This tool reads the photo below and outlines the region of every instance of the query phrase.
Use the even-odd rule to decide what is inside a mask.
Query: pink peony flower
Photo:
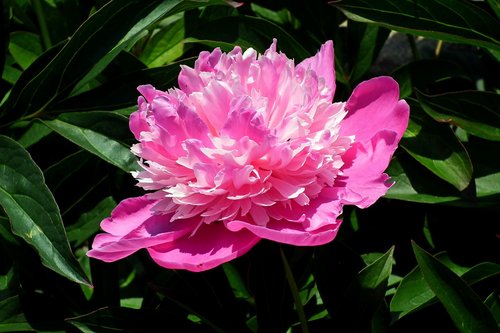
[[[296,65],[282,53],[277,52],[275,39],[269,49],[261,56],[251,48],[244,52],[237,46],[228,55],[217,48],[212,52],[201,52],[193,68],[182,66],[178,81],[180,86],[165,92],[148,85],[139,87],[138,111],[130,116],[130,128],[138,142],[131,150],[140,158],[141,170],[133,174],[141,187],[148,191],[144,196],[123,200],[100,226],[106,233],[97,235],[88,256],[109,262],[121,259],[145,248],[155,262],[166,268],[200,271],[210,269],[244,254],[262,239],[300,246],[322,245],[334,239],[340,226],[343,205],[354,205],[361,208],[368,207],[385,194],[391,184],[384,172],[407,126],[409,114],[408,104],[399,98],[398,84],[389,77],[378,77],[358,84],[347,102],[332,103],[335,87],[333,45],[331,41],[326,42],[317,54]]]

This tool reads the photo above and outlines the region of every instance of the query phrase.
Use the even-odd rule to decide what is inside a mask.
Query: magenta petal
[[[334,57],[333,43],[331,40],[324,43],[321,47],[319,52],[315,56],[305,59],[301,63],[297,65],[297,68],[312,69],[318,76],[323,78],[326,86],[328,90],[327,97],[331,102],[335,91],[335,80]]]
[[[382,130],[389,130],[396,133],[397,142],[399,141],[407,127],[409,115],[409,108],[407,104],[404,100],[399,101],[399,87],[396,81],[389,77],[378,77],[360,83],[354,90],[345,107],[348,112],[346,118],[342,121],[340,135],[345,136],[355,135],[356,142],[361,142],[370,140],[374,134]]]
[[[260,239],[248,231],[244,230],[237,232],[233,232],[229,230],[221,223],[214,223],[209,225],[203,225],[198,229],[194,235],[178,239],[172,243],[168,243],[148,248],[149,253],[155,262],[166,268],[175,269],[185,269],[196,272],[207,270],[236,258],[244,254],[252,248]]]
[[[365,143],[356,143],[344,156],[346,164],[343,170],[343,175],[338,178],[335,186],[337,189],[343,186],[338,193],[344,204],[354,204],[361,208],[365,208],[372,204],[379,198],[385,194],[391,185],[388,181],[389,177],[383,172],[387,167],[393,154],[397,147],[396,133],[391,131],[381,131],[374,136],[371,140]]]
[[[244,229],[247,229],[257,236],[266,239],[282,243],[300,246],[312,246],[321,245],[329,242],[334,239],[341,223],[338,221],[313,231],[306,231],[301,223],[290,222],[283,220],[278,221],[274,220],[269,222],[266,226],[259,226],[252,223],[241,220],[235,220],[233,221],[227,222],[227,228],[236,232],[240,232]]]
[[[101,227],[104,231],[114,235],[121,236],[126,234],[138,227],[152,215],[151,210],[153,206],[157,203],[157,200],[149,200],[146,195],[139,197],[129,198],[120,202],[112,212],[110,217],[101,222]]]

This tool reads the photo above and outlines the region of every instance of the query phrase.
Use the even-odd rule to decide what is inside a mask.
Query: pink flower
[[[154,261],[166,268],[200,271],[209,269],[243,255],[262,239],[300,246],[322,245],[334,239],[340,226],[343,205],[354,205],[361,208],[368,207],[385,194],[391,184],[384,172],[407,126],[410,109],[404,100],[399,100],[399,87],[390,77],[379,77],[360,83],[347,102],[332,103],[335,87],[335,79],[332,41],[327,41],[316,55],[296,65],[282,53],[277,52],[275,39],[269,49],[261,56],[251,48],[244,52],[237,46],[227,55],[219,49],[201,53],[193,68],[183,66],[179,76],[179,87],[165,92],[148,85],[139,87],[138,111],[130,116],[130,128],[139,143],[131,148],[140,159],[142,170],[134,173],[139,185],[149,192],[143,196],[123,200],[100,226],[106,233],[97,235],[88,256],[109,262],[121,259],[145,248]]]

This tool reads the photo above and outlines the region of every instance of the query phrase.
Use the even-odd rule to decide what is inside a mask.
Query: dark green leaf
[[[139,310],[120,307],[113,307],[109,308],[104,308],[85,315],[69,319],[69,322],[84,332],[108,333],[122,332],[126,332],[130,333],[135,332],[154,332],[161,328],[174,327],[178,330],[184,332],[206,332],[206,327],[192,322],[185,318],[178,318],[163,312],[152,310]]]
[[[443,264],[422,249],[414,243],[412,243],[414,253],[425,280],[441,302],[452,319],[460,332],[474,333],[479,332],[489,333],[498,332],[498,327],[492,315],[480,299],[464,281]]]
[[[126,47],[134,43],[141,35],[146,27],[166,15],[171,15],[184,10],[212,4],[224,4],[224,0],[212,0],[207,2],[174,0],[176,1],[116,0],[108,3],[95,13],[87,20],[80,27],[64,47],[49,64],[29,79],[29,83],[17,88],[10,96],[7,107],[15,112],[22,113],[32,113],[41,111],[56,99],[69,94],[73,90],[77,91],[97,75]]]
[[[244,49],[251,47],[255,49],[259,52],[265,51],[270,45],[273,38],[277,38],[278,42],[278,49],[284,52],[290,58],[294,58],[297,62],[312,55],[295,39],[281,27],[269,21],[259,18],[247,16],[228,16],[211,21],[201,25],[186,41],[200,42],[212,47],[219,46],[226,51],[230,51],[236,45],[240,46]]]
[[[454,186],[461,191],[468,187],[472,178],[472,163],[465,149],[453,133],[449,126],[437,123],[420,109],[417,103],[410,103],[411,115],[408,127],[401,142],[401,146],[414,158],[420,163],[436,175]]]
[[[9,138],[0,136],[0,202],[10,219],[13,232],[30,244],[38,251],[44,265],[64,276],[79,283],[89,284],[83,272],[71,252],[59,211],[58,207],[51,193],[45,184],[41,171],[21,145]]]
[[[346,291],[340,307],[334,315],[334,318],[341,331],[350,332],[359,332],[364,331],[371,326],[372,321],[378,309],[383,301],[392,269],[394,246],[391,249],[377,260],[360,271],[355,279],[351,284]]]
[[[453,42],[462,43],[491,48],[495,50],[500,50],[498,20],[485,11],[468,1],[446,0],[421,0],[417,2],[412,0],[382,0],[378,1],[360,0],[342,0],[340,1],[332,1],[331,4],[340,9],[350,19],[357,21],[381,25],[393,30],[409,33],[421,36]]]
[[[49,128],[38,122],[33,122],[29,128],[23,134],[18,141],[24,148],[27,148],[34,144],[38,142],[52,132]]]
[[[450,78],[461,78],[470,80],[464,68],[452,62],[436,59],[425,59],[412,62],[399,68],[390,75],[399,82],[400,90],[400,97],[403,98],[409,97],[416,88],[421,91],[425,91],[430,84]],[[425,72],[425,76],[421,74]]]
[[[471,134],[490,140],[500,141],[500,110],[498,107],[500,104],[500,94],[476,91],[463,91],[432,96],[422,94],[418,94],[419,101],[425,111],[437,121],[450,123],[462,128]]]
[[[492,158],[494,152],[500,151],[500,143],[498,142],[481,140],[479,141],[473,141],[465,143],[467,149],[470,155],[474,165],[474,170],[477,196],[486,200],[490,197],[493,202],[498,202],[500,194],[500,158]]]
[[[82,214],[75,224],[71,225],[67,229],[68,240],[75,243],[75,246],[79,246],[88,239],[99,230],[99,225],[102,220],[110,215],[111,211],[115,208],[116,204],[115,200],[111,197],[107,197],[99,202],[94,208],[89,211]]]
[[[136,159],[130,151],[129,146],[124,143],[132,136],[128,130],[128,118],[114,113],[95,111],[96,112],[69,113],[60,115],[57,119],[51,120],[43,120],[44,124],[64,137],[81,147],[125,171],[131,171],[137,169]]]
[[[177,78],[180,71],[180,65],[185,65],[192,66],[194,62],[193,58],[189,58],[166,66],[139,70],[115,77],[102,85],[96,88],[75,96],[65,99],[51,107],[51,111],[55,111],[59,112],[64,111],[103,110],[114,110],[132,105],[136,105],[139,94],[137,90],[137,86],[147,84],[151,84],[157,89],[165,91],[177,85]]]
[[[485,305],[489,308],[493,315],[497,323],[500,322],[500,296],[498,292],[499,291],[497,291],[490,294],[485,301]]]
[[[0,302],[0,332],[20,332],[33,331],[33,329],[27,320],[23,312],[20,301],[18,296],[14,296],[1,301]]]
[[[394,296],[391,301],[390,307],[391,311],[396,314],[398,318],[401,318],[436,302],[437,298],[432,290],[425,280],[422,273],[421,269],[417,266],[402,280]],[[460,276],[468,285],[473,285],[486,279],[500,275],[500,266],[496,264],[488,262],[481,263],[471,268],[460,266],[451,260],[446,253],[436,255],[436,258],[448,267],[451,271]]]

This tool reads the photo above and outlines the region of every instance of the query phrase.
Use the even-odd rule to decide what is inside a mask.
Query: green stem
[[[280,252],[284,267],[287,280],[293,297],[296,309],[299,319],[303,333],[309,333],[308,325],[307,320],[302,303],[300,297],[296,282],[293,276],[290,266],[284,253],[282,248],[280,246]]]
[[[33,8],[36,14],[40,28],[41,36],[43,45],[45,50],[49,49],[52,45],[50,38],[49,32],[42,5],[40,0],[32,0]]]
[[[420,58],[420,57],[416,44],[414,36],[410,34],[407,34],[407,36],[410,46],[414,59],[415,60],[419,60]]]

